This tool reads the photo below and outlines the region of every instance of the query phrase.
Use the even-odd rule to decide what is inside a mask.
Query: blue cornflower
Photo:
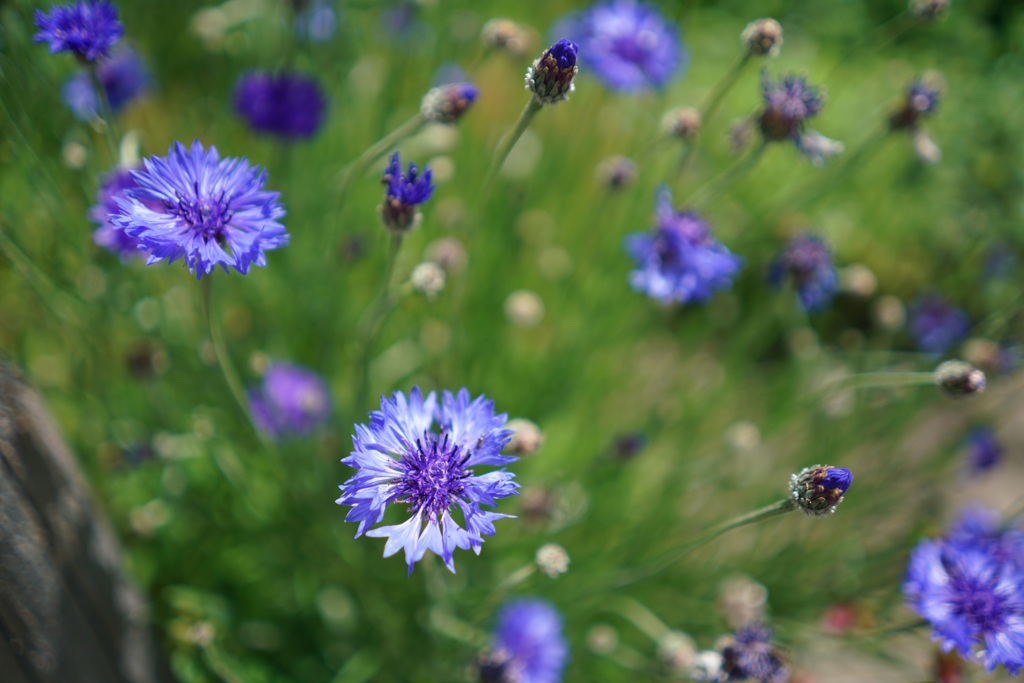
[[[843,143],[831,139],[812,129],[807,128],[806,121],[820,112],[826,102],[822,87],[809,85],[805,76],[788,73],[782,75],[778,81],[771,78],[766,70],[762,74],[762,92],[765,105],[756,118],[765,141],[793,141],[799,150],[816,165],[820,166],[829,158],[843,152]]]
[[[914,129],[919,125],[920,119],[931,115],[938,106],[944,87],[944,83],[940,73],[933,71],[929,71],[914,80],[907,86],[902,106],[890,116],[890,126],[893,130]]]
[[[967,462],[970,470],[976,474],[992,468],[999,463],[1003,455],[1003,448],[992,429],[986,426],[979,426],[972,429],[965,438],[965,445],[967,453]]]
[[[506,604],[499,614],[494,641],[494,649],[480,666],[481,680],[505,683],[559,683],[568,655],[568,645],[562,634],[563,626],[561,617],[553,605],[545,601],[536,599],[523,599]]]
[[[426,119],[435,123],[452,124],[456,123],[475,101],[479,94],[478,86],[470,82],[447,82],[428,91],[421,103],[421,112]]]
[[[33,42],[45,42],[49,44],[49,50],[51,54],[67,51],[74,53],[81,61],[92,62],[109,53],[110,48],[120,40],[123,34],[123,26],[119,20],[116,7],[105,0],[82,0],[68,5],[53,6],[48,14],[36,9],[35,16],[35,24],[41,30],[33,36]]]
[[[733,278],[743,261],[711,236],[708,223],[693,211],[677,211],[673,208],[671,191],[663,185],[656,194],[655,228],[650,232],[633,234],[626,237],[624,244],[626,251],[636,260],[637,268],[630,273],[630,281],[633,288],[667,305],[672,303],[707,302],[715,291],[731,288]]]
[[[119,168],[103,178],[96,198],[97,204],[90,208],[88,214],[89,220],[100,226],[93,232],[93,239],[96,244],[120,256],[122,261],[126,261],[133,257],[138,257],[144,254],[140,249],[140,241],[114,225],[112,218],[121,212],[117,199],[126,199],[125,190],[137,189],[139,186],[129,169]],[[144,204],[151,209],[159,208],[159,202],[144,199]]]
[[[313,0],[295,12],[293,23],[296,35],[314,42],[327,42],[334,36],[337,28],[337,16],[329,0]],[[308,3],[298,3],[303,6]]]
[[[800,510],[809,516],[820,517],[832,514],[843,500],[854,478],[850,469],[821,464],[804,468],[790,477],[790,498]]]
[[[557,25],[558,32],[577,41],[586,66],[611,89],[630,92],[665,86],[671,78],[684,70],[688,60],[688,53],[678,36],[678,26],[664,18],[656,6],[634,0],[612,0],[596,4],[581,13],[568,16]]]
[[[773,632],[763,625],[755,622],[738,630],[732,638],[728,638],[720,645],[722,657],[722,671],[727,674],[729,681],[744,680],[755,680],[764,683],[785,683],[789,681],[790,671],[784,654],[772,640]]]
[[[415,164],[410,162],[406,173],[402,173],[399,153],[395,151],[381,181],[387,186],[380,212],[381,219],[387,229],[397,233],[405,233],[419,226],[422,216],[416,207],[430,198],[435,186],[431,184],[432,170],[425,166],[421,175]]]
[[[822,310],[830,303],[838,287],[837,273],[828,245],[819,236],[807,233],[792,239],[770,264],[768,274],[768,282],[778,286],[787,275],[791,277],[796,287],[799,299],[807,313]]]
[[[327,385],[319,375],[300,366],[282,362],[278,362],[270,365],[263,377],[262,386],[250,389],[248,393],[252,417],[258,429],[274,441],[289,436],[306,436],[329,418],[331,409],[331,397]]]
[[[1024,665],[1024,554],[1020,533],[1015,530],[999,530],[995,517],[974,511],[968,513],[946,538],[924,540],[912,551],[903,590],[911,607],[932,624],[934,639],[940,642],[943,652],[948,652],[955,648],[963,657],[980,661],[989,673],[1002,664],[1011,675],[1016,675]]]
[[[952,306],[942,297],[935,295],[920,296],[910,308],[909,319],[909,330],[917,345],[923,351],[940,354],[944,353],[966,337],[970,327],[970,320],[966,312]]]
[[[335,502],[352,507],[345,520],[359,522],[356,535],[388,538],[383,554],[386,558],[404,549],[409,574],[428,549],[439,555],[454,574],[453,549],[472,549],[479,555],[485,536],[495,534],[494,521],[511,515],[482,511],[481,506],[497,507],[496,500],[516,493],[514,474],[501,469],[477,475],[473,468],[480,466],[504,466],[519,459],[499,454],[513,433],[502,428],[508,419],[505,413],[494,415],[493,402],[482,396],[472,400],[465,387],[455,395],[443,391],[440,406],[433,391],[425,399],[417,386],[407,396],[396,391],[390,400],[381,396],[381,410],[370,412],[370,424],[355,425],[354,450],[342,462],[358,471],[340,487],[342,494]],[[392,503],[408,504],[409,519],[400,524],[369,529],[383,519],[387,506]],[[460,509],[465,525],[463,529],[451,514]]]
[[[284,72],[276,74],[254,71],[242,75],[236,85],[234,104],[237,111],[255,131],[290,138],[308,138],[315,134],[323,123],[326,101],[318,82],[313,79],[293,73]]]
[[[119,213],[112,217],[113,224],[139,240],[143,248],[150,250],[148,264],[164,259],[172,262],[181,256],[199,279],[219,265],[226,271],[229,265],[244,275],[252,264],[265,266],[265,251],[287,245],[289,235],[277,220],[286,214],[278,199],[280,193],[263,190],[267,174],[257,166],[251,167],[245,158],[221,158],[213,145],[207,151],[197,139],[188,150],[181,142],[175,142],[169,149],[167,157],[151,157],[144,160],[145,169],[131,172],[139,188],[124,190],[125,198],[118,198]]]
[[[562,38],[545,51],[529,68],[526,75],[526,86],[533,94],[536,101],[542,105],[552,105],[568,99],[569,94],[575,89],[574,79],[578,71],[577,63],[578,45],[572,41]]]
[[[117,49],[110,58],[99,62],[96,68],[96,74],[111,110],[115,114],[148,89],[150,82],[150,74],[144,63],[134,50],[129,47]],[[63,99],[78,120],[87,121],[98,116],[99,102],[92,80],[87,71],[79,71],[66,82],[62,90]]]

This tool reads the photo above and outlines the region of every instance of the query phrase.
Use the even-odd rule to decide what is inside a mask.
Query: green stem
[[[339,204],[343,205],[352,184],[369,166],[403,140],[417,132],[427,119],[419,112],[368,148],[345,168],[341,172],[340,177],[337,181],[338,194],[337,199]]]
[[[119,144],[117,132],[115,128],[114,115],[107,96],[106,90],[99,78],[95,63],[88,68],[91,82],[96,93],[96,99],[99,106],[98,119],[103,125],[103,132],[111,159],[111,165],[118,165],[120,157],[118,148]]]
[[[935,383],[934,372],[868,372],[853,375],[838,381],[842,389],[880,387],[916,386],[931,385]]]
[[[244,387],[231,362],[225,342],[222,329],[218,321],[216,321],[212,311],[212,277],[214,273],[210,272],[202,280],[202,302],[203,314],[206,321],[209,334],[213,344],[217,360],[230,390],[246,418],[250,418],[248,401]]]
[[[745,52],[739,61],[722,78],[716,85],[700,108],[702,126],[707,124],[715,113],[729,91],[736,82],[751,57],[750,52]]]
[[[673,549],[655,561],[647,568],[614,582],[610,589],[617,589],[640,581],[649,579],[677,563],[696,550],[731,530],[777,517],[796,510],[797,506],[792,499],[787,498],[723,523],[714,527],[697,539],[679,549]]]
[[[392,290],[392,283],[403,238],[401,233],[392,233],[390,242],[389,253],[385,269],[385,274],[380,291],[375,299],[375,304],[371,309],[369,314],[359,326],[359,336],[362,348],[357,369],[359,376],[355,410],[362,411],[367,402],[369,391],[369,367],[374,346],[384,321],[397,302]]]
[[[707,207],[722,196],[754,168],[762,157],[768,143],[763,141],[745,158],[738,161],[732,166],[691,193],[684,203]]]
[[[489,195],[496,176],[512,149],[520,138],[536,114],[543,106],[534,96],[525,106],[514,128],[501,139],[486,175],[480,195],[481,202],[485,202]]]
[[[826,172],[814,174],[811,184],[787,198],[779,205],[789,210],[795,210],[806,206],[826,195],[842,180],[847,177],[874,154],[880,147],[880,143],[889,135],[890,130],[886,127],[867,138],[853,153],[846,155],[840,164],[831,166]]]

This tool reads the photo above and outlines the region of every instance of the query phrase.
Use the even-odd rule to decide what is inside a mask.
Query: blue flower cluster
[[[106,0],[83,0],[71,4],[52,7],[48,14],[36,9],[35,22],[39,30],[33,37],[34,42],[48,43],[50,53],[69,52],[85,62],[95,62],[98,58],[108,55],[111,48],[119,42],[124,32],[123,24],[118,20],[117,8]]]
[[[629,235],[625,241],[625,249],[635,259],[637,267],[630,275],[630,283],[635,290],[642,292],[666,305],[676,303],[704,302],[710,299],[714,292],[731,288],[733,276],[740,270],[742,259],[733,255],[723,244],[712,237],[708,223],[697,212],[676,210],[672,204],[672,196],[668,187],[661,187],[656,196],[655,226],[654,231]]]
[[[1002,664],[1011,675],[1016,675],[1024,665],[1024,533],[1016,529],[1002,527],[996,514],[983,508],[969,508],[949,533],[944,538],[923,540],[911,554],[903,590],[911,607],[931,623],[934,638],[946,653],[955,649],[965,658],[980,661],[989,673]]]

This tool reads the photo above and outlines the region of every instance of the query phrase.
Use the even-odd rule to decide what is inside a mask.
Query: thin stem
[[[336,179],[338,189],[337,194],[338,203],[343,205],[352,184],[369,166],[399,143],[419,130],[426,120],[422,113],[418,113],[365,150],[361,155],[351,162],[341,171]]]
[[[384,277],[381,288],[369,313],[359,327],[359,337],[361,341],[362,349],[357,369],[359,376],[355,410],[360,411],[366,405],[369,393],[369,367],[374,346],[387,315],[392,311],[398,299],[394,296],[392,283],[403,238],[401,233],[392,233]]]
[[[837,381],[841,389],[880,387],[917,386],[931,385],[935,383],[933,372],[868,372],[856,374]]]
[[[98,119],[103,125],[103,132],[111,159],[111,165],[117,165],[120,157],[118,149],[118,136],[115,127],[113,112],[104,86],[99,78],[96,63],[89,65],[88,71],[92,85],[96,93],[96,98],[99,108]]]
[[[763,141],[745,158],[738,161],[731,167],[692,192],[684,203],[702,206],[708,206],[723,195],[756,166],[767,146],[767,142]]]
[[[501,139],[486,175],[480,195],[481,202],[485,202],[491,191],[496,176],[512,149],[520,138],[536,114],[544,106],[535,98],[531,98],[524,108],[514,128]]]
[[[796,510],[797,506],[792,499],[787,498],[723,523],[713,528],[697,539],[679,549],[671,550],[653,562],[647,568],[614,582],[610,589],[617,589],[640,581],[649,579],[677,563],[696,550],[722,535],[737,528],[774,518]]]
[[[213,344],[217,360],[226,381],[243,414],[249,419],[250,415],[247,396],[244,387],[231,362],[225,342],[222,329],[219,322],[215,320],[212,310],[212,280],[213,272],[205,275],[202,279],[202,307],[209,334]]]
[[[700,108],[701,119],[702,125],[706,125],[718,108],[731,88],[735,84],[751,56],[749,52],[745,52],[741,58],[722,78],[716,85]]]

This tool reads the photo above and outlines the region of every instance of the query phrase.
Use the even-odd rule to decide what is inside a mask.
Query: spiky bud
[[[688,141],[694,139],[700,131],[702,124],[700,112],[694,107],[679,107],[667,111],[663,116],[661,122],[661,128],[664,134]]]
[[[477,86],[470,82],[461,82],[448,84],[436,87],[427,92],[421,103],[421,113],[428,120],[436,123],[455,124],[473,103],[479,94]]]
[[[741,35],[741,41],[750,55],[776,57],[779,52],[783,43],[783,33],[781,25],[775,20],[771,18],[761,18],[747,24]]]
[[[536,553],[535,558],[535,562],[540,571],[550,577],[554,578],[568,571],[570,560],[568,553],[562,546],[552,543],[541,546]]]
[[[934,381],[943,391],[952,396],[958,397],[975,395],[984,391],[986,384],[986,377],[983,371],[967,362],[959,360],[950,360],[942,363],[934,370]]]
[[[526,75],[526,85],[531,91],[539,104],[555,104],[567,99],[569,94],[574,90],[573,80],[578,71],[577,60],[578,47],[576,43],[563,38],[546,50],[542,56],[533,62]]]
[[[630,186],[636,181],[637,173],[635,162],[627,156],[613,156],[601,161],[595,169],[595,175],[602,184],[613,190],[621,189]]]
[[[810,516],[825,516],[833,513],[851,484],[853,476],[849,469],[830,466],[815,465],[805,468],[798,473],[792,475],[790,485],[791,498],[804,513]]]
[[[481,33],[481,38],[486,49],[493,50],[503,50],[514,56],[520,57],[525,56],[530,45],[531,39],[530,31],[525,27],[510,19],[504,18],[494,18],[484,24]]]

